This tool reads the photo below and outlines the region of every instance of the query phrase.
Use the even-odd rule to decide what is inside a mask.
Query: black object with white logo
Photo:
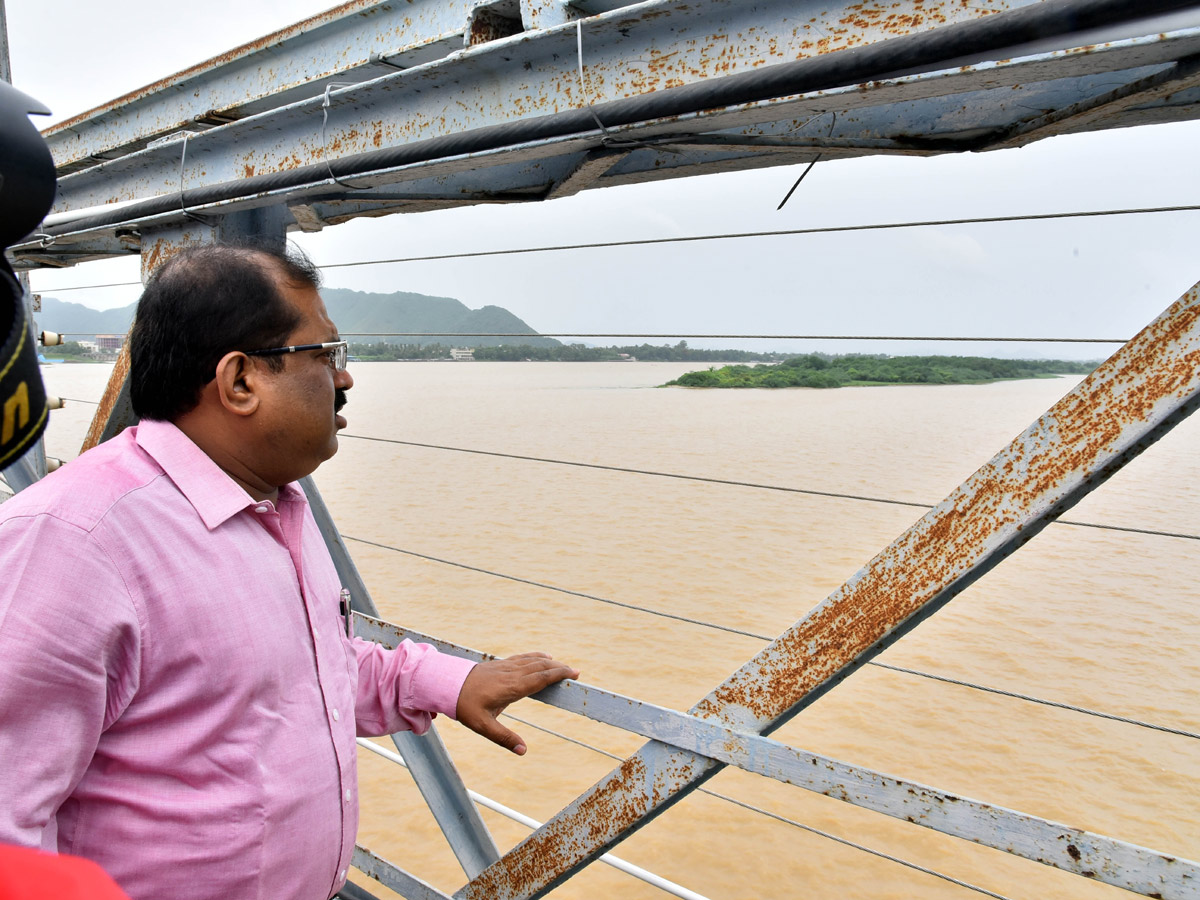
[[[8,466],[29,450],[45,428],[48,413],[45,392],[38,368],[37,351],[23,298],[23,291],[3,252],[13,243],[28,235],[42,220],[52,204],[55,191],[55,173],[51,154],[28,115],[50,113],[41,104],[0,80],[0,341],[0,470]]]

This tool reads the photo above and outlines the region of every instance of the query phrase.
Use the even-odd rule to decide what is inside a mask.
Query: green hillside
[[[500,333],[527,334],[535,332],[528,324],[504,308],[492,305],[472,310],[456,299],[408,292],[370,293],[327,287],[321,291],[329,312],[342,334],[353,340],[360,334],[411,332]],[[96,334],[124,334],[132,321],[136,305],[101,311],[48,296],[43,296],[41,312],[35,315],[38,328],[72,335],[71,340],[94,340]],[[373,342],[381,340],[397,344],[442,344],[448,346],[490,347],[515,341],[502,338],[465,338],[448,337],[421,339],[412,337],[364,338],[359,340]],[[559,347],[559,342],[551,338],[521,337],[519,343],[540,347]]]
[[[326,287],[322,293],[331,317],[338,325],[340,332],[354,340],[356,336],[386,333],[489,333],[528,334],[536,332],[528,324],[504,308],[490,304],[474,311],[454,298],[431,296],[408,292],[372,293]],[[438,343],[449,346],[489,347],[507,343],[513,343],[513,339],[473,337],[434,337],[426,339],[407,336],[391,337],[361,337],[362,342],[385,341],[389,343],[418,345]],[[550,338],[522,337],[518,342],[538,346],[557,346],[559,342]]]
[[[48,330],[71,335],[70,340],[94,340],[96,334],[124,334],[132,322],[135,305],[101,311],[97,311],[77,303],[63,301],[44,295],[42,299],[42,311],[33,315],[39,330]]]

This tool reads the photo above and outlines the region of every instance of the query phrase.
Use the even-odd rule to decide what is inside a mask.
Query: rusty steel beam
[[[577,682],[564,682],[541,691],[533,699],[654,740],[673,750],[682,750],[962,839],[1143,894],[1160,891],[1164,885],[1180,885],[1188,889],[1177,896],[1200,899],[1200,864],[1195,862],[1035,816],[987,803],[792,747],[766,737],[734,730],[712,719],[703,719]],[[439,650],[479,662],[495,657],[367,616],[355,615],[355,633],[392,648],[405,639],[435,645]]]
[[[102,397],[80,449],[82,453],[117,435],[127,427],[136,423],[137,419],[133,411],[129,395],[128,376],[130,361],[129,342],[127,338],[123,345]]]
[[[145,147],[152,141],[182,128],[214,128],[321,94],[328,82],[358,83],[440,59],[469,45],[470,22],[487,0],[454,3],[441,0],[352,0],[235,48],[51,126],[43,132],[61,175],[84,169]],[[523,0],[519,30],[564,23],[568,16],[547,16],[544,7],[559,8],[553,0]],[[631,0],[611,6],[631,5]]]
[[[484,44],[418,69],[397,72],[331,93],[327,107],[321,83],[307,86],[303,99],[195,135],[188,148],[188,189],[314,167],[313,178],[327,178],[326,162],[540,117],[555,116],[716,81],[724,82],[787,65],[825,60],[992,18],[992,13],[1023,12],[1032,0],[997,0],[965,6],[955,0],[905,1],[896,8],[883,2],[841,3],[827,9],[819,3],[782,0],[752,6],[709,0],[686,3],[658,0],[578,22],[579,34],[570,24]],[[181,148],[178,141],[151,147],[63,178],[56,212],[178,192]],[[1157,34],[1144,45],[1094,47],[1086,53],[1066,53],[1071,41],[1061,41],[1056,66],[1070,78],[1094,73],[1121,58],[1120,66],[1171,63]],[[887,97],[887,103],[920,99],[929,87],[943,95],[968,88],[978,69],[990,84],[1029,85],[1033,71],[1007,76],[1003,67],[984,64],[956,68],[932,85],[906,77],[901,97]],[[821,90],[852,86],[843,102],[853,107],[874,101],[859,96],[856,78],[839,83],[835,75]],[[776,118],[771,109],[738,103],[729,110],[767,122]],[[718,112],[726,103],[700,104],[697,108]],[[868,86],[889,73],[881,67]],[[820,109],[837,100],[819,97]],[[899,123],[911,134],[912,121]]]
[[[1082,35],[1065,35],[1025,57],[970,61],[948,68],[943,36],[1053,7],[1052,0],[970,20],[972,13],[903,0],[921,14],[911,28],[893,6],[849,4],[802,18],[808,7],[777,0],[779,16],[756,5],[653,0],[630,8],[478,45],[449,58],[335,91],[326,107],[324,93],[180,140],[162,142],[60,179],[57,208],[41,230],[57,239],[51,247],[33,239],[13,250],[20,266],[50,265],[127,252],[122,242],[144,231],[185,224],[185,212],[216,216],[257,207],[288,204],[296,210],[287,226],[311,230],[356,216],[417,211],[495,200],[553,198],[559,185],[597,187],[804,161],[823,137],[830,157],[890,152],[924,154],[978,149],[1028,117],[1026,108],[1062,109],[1117,85],[1151,77],[1200,52],[1200,26],[1071,48]],[[1200,98],[1185,90],[1080,127],[1182,120],[1200,115]],[[571,178],[581,154],[601,148],[628,152],[599,178]],[[350,183],[362,196],[337,210],[310,198],[338,185]],[[731,86],[767,76],[776,93],[746,103]],[[422,197],[389,206],[371,203],[371,195],[403,184],[402,192]],[[899,62],[918,58],[913,42],[935,50],[914,75]],[[1019,44],[1002,48],[1010,57],[1029,47]],[[832,131],[821,113],[838,113]],[[84,256],[73,249],[80,241],[91,245]],[[1189,13],[1200,24],[1198,2]]]
[[[824,137],[831,157],[888,152],[922,154],[977,149],[1000,129],[1026,118],[1025,104],[1057,109],[1098,90],[1098,83],[1127,80],[1169,67],[1174,58],[1200,52],[1200,31],[1130,41],[1077,54],[1063,53],[849,86],[763,104],[739,106],[621,126],[604,135],[587,116],[590,132],[475,150],[493,140],[488,127],[469,134],[428,133],[413,142],[323,163],[295,152],[286,164],[300,167],[245,179],[236,168],[223,174],[214,155],[254,153],[255,142],[279,138],[274,117],[254,120],[258,132],[213,131],[188,140],[186,171],[180,176],[181,140],[60,180],[59,204],[82,218],[46,226],[57,242],[48,248],[35,240],[14,249],[20,266],[62,264],[105,255],[98,240],[108,240],[112,256],[128,252],[123,243],[140,231],[182,224],[184,208],[207,216],[282,203],[304,206],[294,225],[310,229],[358,215],[379,215],[384,211],[369,205],[371,193],[403,184],[404,193],[429,194],[429,199],[390,208],[409,212],[457,205],[517,192],[522,197],[547,197],[578,163],[579,154],[603,146],[613,133],[628,153],[589,188],[802,161]],[[337,118],[352,134],[394,104],[395,97],[380,98],[383,83],[352,89],[368,93],[333,98],[346,106],[353,121]],[[1191,117],[1200,110],[1187,93],[1122,113],[1120,121],[1106,117],[1101,124],[1137,124],[1124,116],[1143,116],[1170,121]],[[337,187],[329,177],[330,168],[361,189],[362,201],[336,214],[306,199]],[[757,140],[796,140],[796,154],[775,146],[754,147]],[[839,110],[835,133],[828,136],[827,118],[810,123],[821,111]],[[122,208],[107,201],[141,194],[160,196]],[[319,114],[289,138],[307,131],[320,134]],[[82,241],[98,248],[83,258],[73,249]],[[670,142],[694,142],[685,153],[673,152]],[[99,202],[106,208],[85,214],[81,208]],[[365,161],[379,167],[364,175],[358,168]],[[277,115],[302,116],[294,107]]]
[[[940,503],[869,562],[847,582],[692,708],[693,715],[715,720],[739,731],[765,734],[774,730],[951,600],[1200,406],[1200,288],[1197,284]],[[704,756],[651,741],[454,896],[461,898],[504,900],[539,897],[699,786],[722,767]],[[1187,896],[1184,885],[1170,884],[1158,892],[1163,896]]]

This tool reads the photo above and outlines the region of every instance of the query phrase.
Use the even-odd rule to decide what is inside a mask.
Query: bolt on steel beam
[[[884,549],[846,583],[699,702],[690,712],[746,732],[769,734],[951,600],[1200,406],[1200,288],[1197,284],[940,503]],[[722,767],[704,756],[650,742],[454,896],[461,898],[504,900],[539,897],[699,786]],[[1165,897],[1196,896],[1197,886],[1182,878],[1155,891]]]

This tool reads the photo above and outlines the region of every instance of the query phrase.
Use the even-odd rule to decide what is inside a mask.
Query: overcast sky
[[[373,291],[408,290],[457,298],[473,308],[492,303],[507,307],[540,331],[1037,336],[1120,338],[1130,336],[1200,278],[1196,241],[1200,213],[948,227],[539,254],[507,258],[330,269],[327,285]],[[922,159],[881,158],[819,163],[781,213],[774,209],[800,171],[789,167],[592,191],[550,203],[479,207],[350,223],[294,238],[318,263],[565,243],[881,222],[1200,203],[1197,167],[1199,123],[1050,139],[1020,150]],[[274,0],[138,3],[127,0],[6,0],[14,84],[54,110],[47,125],[332,5],[326,0]],[[1106,357],[1112,345],[851,344],[717,341],[716,345],[902,353],[943,352],[1082,358]],[[136,260],[119,260],[33,274],[34,290],[137,279]],[[57,293],[57,297],[102,308],[131,303],[140,291],[132,288]]]

